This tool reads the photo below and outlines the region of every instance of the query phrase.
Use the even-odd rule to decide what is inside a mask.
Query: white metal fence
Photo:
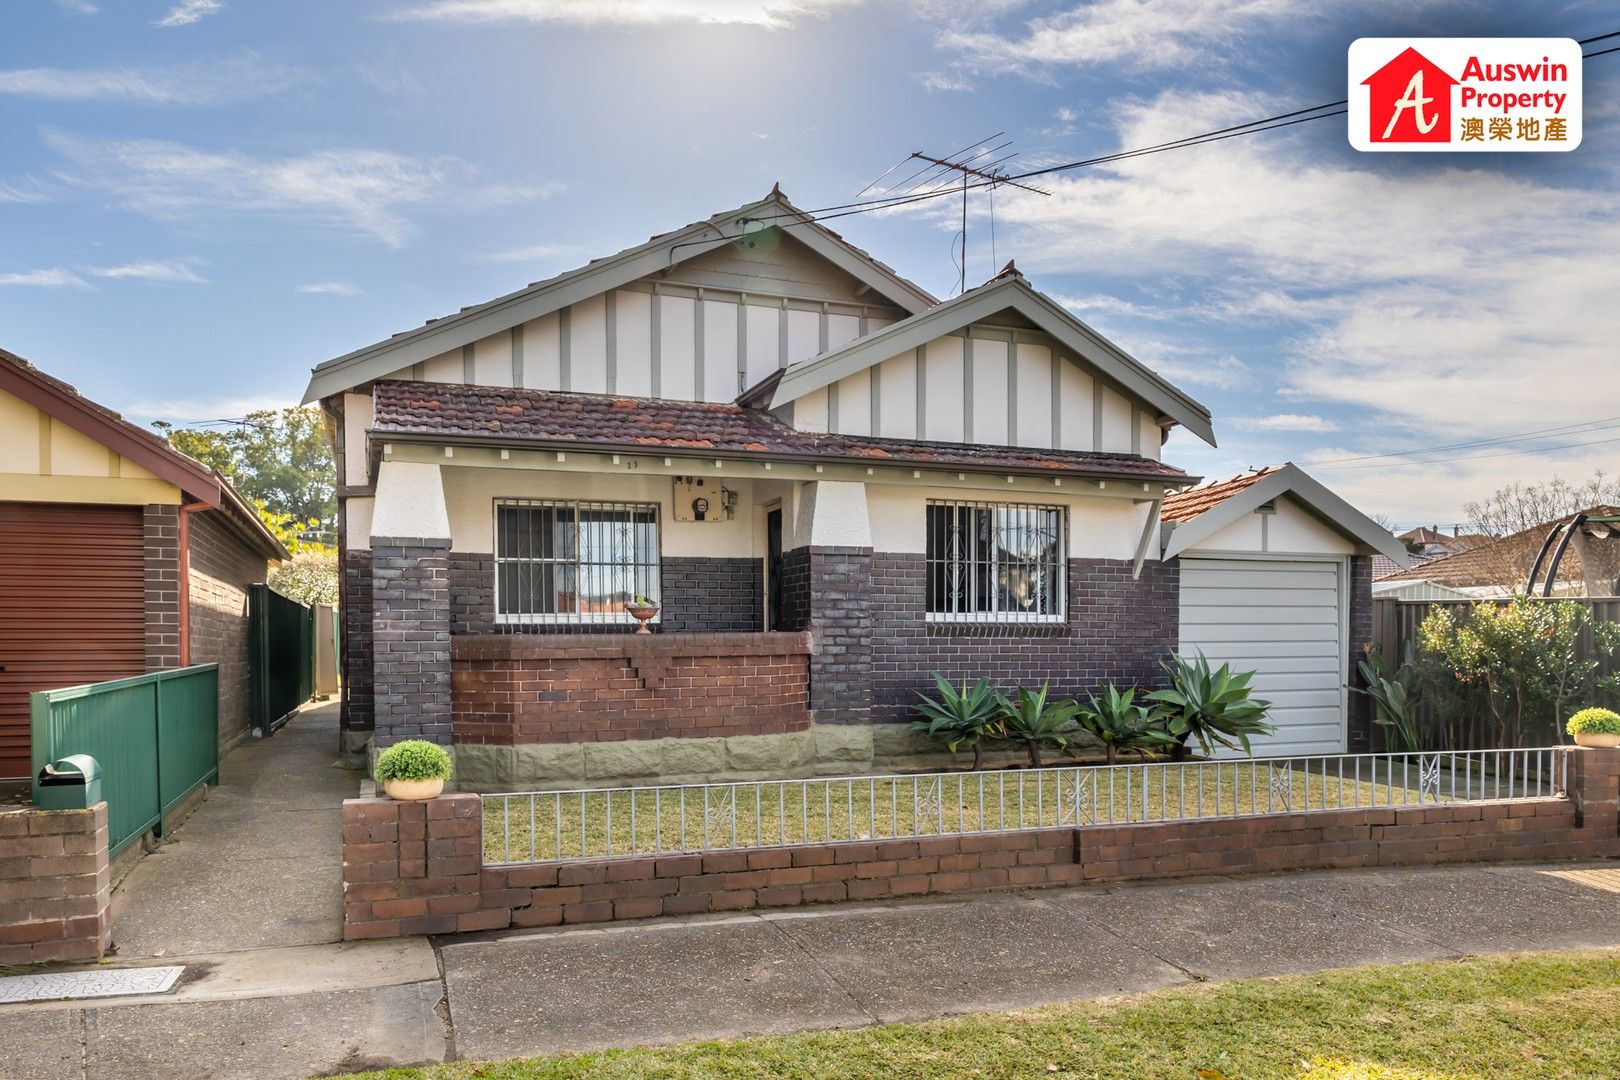
[[[1036,828],[1107,825],[1563,795],[1567,788],[1567,757],[1556,748],[1430,753],[1341,755],[1279,759],[1254,759],[849,777],[490,794],[483,797],[485,863],[502,864],[868,840],[883,840]]]

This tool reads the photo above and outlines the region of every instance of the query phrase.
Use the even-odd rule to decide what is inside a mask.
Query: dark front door
[[[782,534],[783,518],[781,507],[768,510],[766,518],[766,540],[767,552],[766,561],[767,583],[766,614],[766,631],[776,631],[781,629],[782,594],[781,574],[783,538]]]

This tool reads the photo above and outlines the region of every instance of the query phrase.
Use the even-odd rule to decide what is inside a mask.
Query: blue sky
[[[1004,129],[1028,168],[1145,145],[1344,96],[1345,47],[1356,37],[1407,34],[1583,37],[1620,29],[1614,3],[1289,3],[1282,0],[1104,0],[1088,5],[1014,0],[345,0],[7,0],[0,54],[0,343],[137,419],[207,419],[298,400],[312,364],[765,193],[776,180],[804,208],[842,203],[909,150],[945,152]],[[1406,523],[1459,521],[1463,503],[1509,481],[1587,477],[1620,450],[1620,149],[1620,53],[1587,66],[1585,141],[1570,155],[1360,155],[1347,147],[1342,118],[1046,179],[1051,196],[996,195],[996,254],[1214,410],[1220,449],[1177,434],[1168,457],[1206,476],[1292,458],[1360,505]],[[959,203],[845,218],[834,227],[940,296],[955,289],[951,252]],[[1369,456],[1603,419],[1611,426],[1408,459]],[[992,274],[987,198],[970,207],[969,283]]]

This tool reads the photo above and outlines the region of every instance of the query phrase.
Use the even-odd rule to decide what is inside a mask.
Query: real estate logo
[[[1563,38],[1361,38],[1351,44],[1348,56],[1348,101],[1349,141],[1357,150],[1377,152],[1553,152],[1573,150],[1581,140],[1581,48],[1575,40]]]

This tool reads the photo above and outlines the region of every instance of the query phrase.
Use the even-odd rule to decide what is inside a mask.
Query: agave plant
[[[1013,741],[1023,742],[1028,752],[1031,766],[1037,768],[1042,766],[1042,746],[1051,745],[1064,750],[1075,732],[1074,721],[1080,707],[1072,698],[1048,703],[1048,686],[1044,683],[1038,692],[1019,687],[1010,698],[1004,695],[999,698],[999,714],[1003,737]]]
[[[1177,741],[1177,758],[1184,757],[1188,739],[1196,738],[1206,755],[1217,745],[1251,754],[1250,736],[1272,734],[1275,728],[1263,720],[1271,702],[1252,697],[1249,685],[1255,672],[1234,673],[1226,663],[1213,671],[1201,650],[1194,661],[1175,656],[1162,663],[1171,680],[1171,687],[1149,693],[1146,700],[1162,704],[1161,714],[1166,732]]]
[[[1120,749],[1143,750],[1153,746],[1174,747],[1179,742],[1158,724],[1159,717],[1155,709],[1135,701],[1135,687],[1121,691],[1112,683],[1105,685],[1101,698],[1094,694],[1089,695],[1089,705],[1080,710],[1077,717],[1082,728],[1105,747],[1107,765],[1116,765]]]
[[[1371,697],[1375,707],[1375,723],[1385,729],[1385,737],[1391,749],[1397,751],[1417,751],[1423,749],[1423,737],[1416,710],[1418,689],[1421,672],[1415,661],[1412,642],[1408,640],[1404,645],[1400,667],[1392,667],[1378,644],[1369,644],[1365,649],[1366,658],[1357,662],[1363,685],[1350,690]]]
[[[987,678],[981,678],[970,687],[965,680],[960,691],[938,671],[931,673],[937,688],[937,698],[919,692],[918,712],[921,718],[913,725],[932,738],[945,744],[953,754],[964,747],[973,749],[973,769],[980,769],[983,764],[983,742],[1001,735],[1000,694]]]

